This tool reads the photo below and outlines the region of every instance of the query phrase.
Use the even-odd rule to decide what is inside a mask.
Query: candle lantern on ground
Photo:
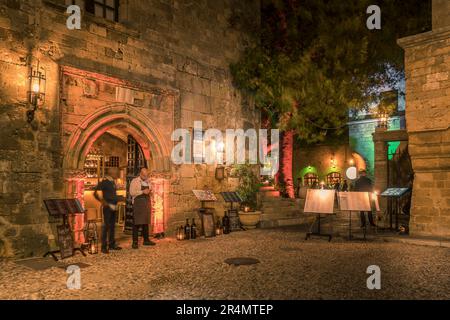
[[[88,251],[89,254],[94,255],[99,253],[98,239],[97,224],[93,221],[88,221],[87,226],[86,224],[85,234],[86,244]]]
[[[224,235],[223,234],[223,229],[222,225],[220,221],[220,219],[217,219],[216,227],[215,231],[216,229],[216,236]]]
[[[180,226],[180,227],[177,231],[177,239],[178,241],[182,241],[185,240],[185,231],[183,227],[184,226]]]
[[[98,239],[92,238],[90,239],[89,240],[89,245],[88,250],[89,254],[93,255],[98,254]]]

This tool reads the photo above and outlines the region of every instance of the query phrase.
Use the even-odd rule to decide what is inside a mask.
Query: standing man
[[[98,184],[95,189],[94,196],[96,199],[102,203],[103,213],[102,236],[102,245],[101,252],[107,255],[111,249],[117,251],[123,249],[116,245],[115,238],[115,228],[117,212],[117,204],[119,200],[116,185],[114,179],[119,177],[118,168],[106,168],[106,178]],[[98,191],[102,191],[103,196],[100,198]]]
[[[130,189],[130,193],[133,199],[133,211],[134,215],[133,234],[133,240],[132,249],[138,249],[139,245],[138,243],[139,237],[139,229],[142,229],[142,235],[144,239],[144,246],[152,246],[157,245],[149,239],[149,226],[151,223],[151,186],[148,175],[148,170],[144,168],[140,170],[140,175],[131,182]]]
[[[355,182],[355,186],[354,191],[359,192],[366,192],[373,193],[373,182],[367,177],[367,173],[366,170],[360,170],[360,175],[359,179]],[[365,228],[366,224],[365,212],[362,211],[360,214],[361,216],[361,228]],[[370,225],[374,227],[376,227],[376,225],[373,218],[372,212],[367,212]]]

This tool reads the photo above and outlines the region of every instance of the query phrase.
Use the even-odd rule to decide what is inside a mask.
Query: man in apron
[[[139,230],[142,229],[142,235],[144,239],[144,246],[155,246],[154,242],[150,241],[149,234],[149,226],[151,223],[151,185],[148,176],[148,170],[144,168],[140,171],[140,175],[131,182],[130,189],[130,193],[133,199],[133,211],[134,215],[133,236],[133,249],[138,249],[139,245],[138,242],[139,234]]]

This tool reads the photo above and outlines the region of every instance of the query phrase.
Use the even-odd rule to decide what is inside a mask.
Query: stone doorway
[[[414,175],[409,154],[408,142],[409,140],[406,130],[395,130],[389,131],[384,128],[377,128],[373,136],[375,147],[375,189],[379,194],[389,188],[412,187]],[[385,198],[380,198],[380,207],[383,214],[382,220],[385,226],[391,226],[390,212],[398,207],[399,215],[399,225],[403,225],[408,228],[410,217],[409,215],[410,211],[411,196],[409,195],[400,200],[399,206],[394,206],[393,201]]]
[[[414,181],[414,174],[408,146],[406,142],[394,143],[394,148],[398,145],[397,149],[389,148],[388,149],[387,174],[388,188],[407,188],[412,190]],[[387,201],[387,211],[389,212],[397,210],[396,221],[389,221],[391,229],[394,225],[397,230],[399,227],[402,232],[408,232],[409,228],[412,195],[411,191],[403,197],[399,199],[397,204],[392,198]]]
[[[164,160],[167,151],[158,133],[151,125],[152,121],[133,107],[116,105],[106,107],[88,116],[71,136],[65,147],[64,172],[67,198],[79,198],[89,212],[86,217],[77,217],[73,223],[76,241],[82,243],[84,238],[82,233],[86,220],[94,220],[101,224],[102,216],[100,203],[94,199],[94,187],[103,176],[106,167],[118,167],[121,173],[120,178],[116,181],[119,189],[118,193],[128,199],[128,203],[123,203],[123,207],[119,213],[119,223],[120,227],[118,236],[124,235],[127,209],[130,214],[130,198],[128,194],[128,185],[137,174],[138,168],[145,167],[149,168],[152,175],[152,183],[154,190],[154,197],[153,201],[155,205],[152,219],[153,231],[158,234],[164,233],[167,219],[169,184],[168,177],[163,174],[167,166]],[[134,170],[129,169],[131,162]]]

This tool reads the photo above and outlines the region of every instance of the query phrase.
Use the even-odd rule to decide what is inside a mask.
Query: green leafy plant
[[[261,186],[259,179],[254,170],[254,166],[247,164],[243,165],[237,165],[235,168],[235,174],[239,179],[239,186],[236,191],[243,200],[242,205],[250,207],[250,209],[255,210],[257,209],[257,195]]]

